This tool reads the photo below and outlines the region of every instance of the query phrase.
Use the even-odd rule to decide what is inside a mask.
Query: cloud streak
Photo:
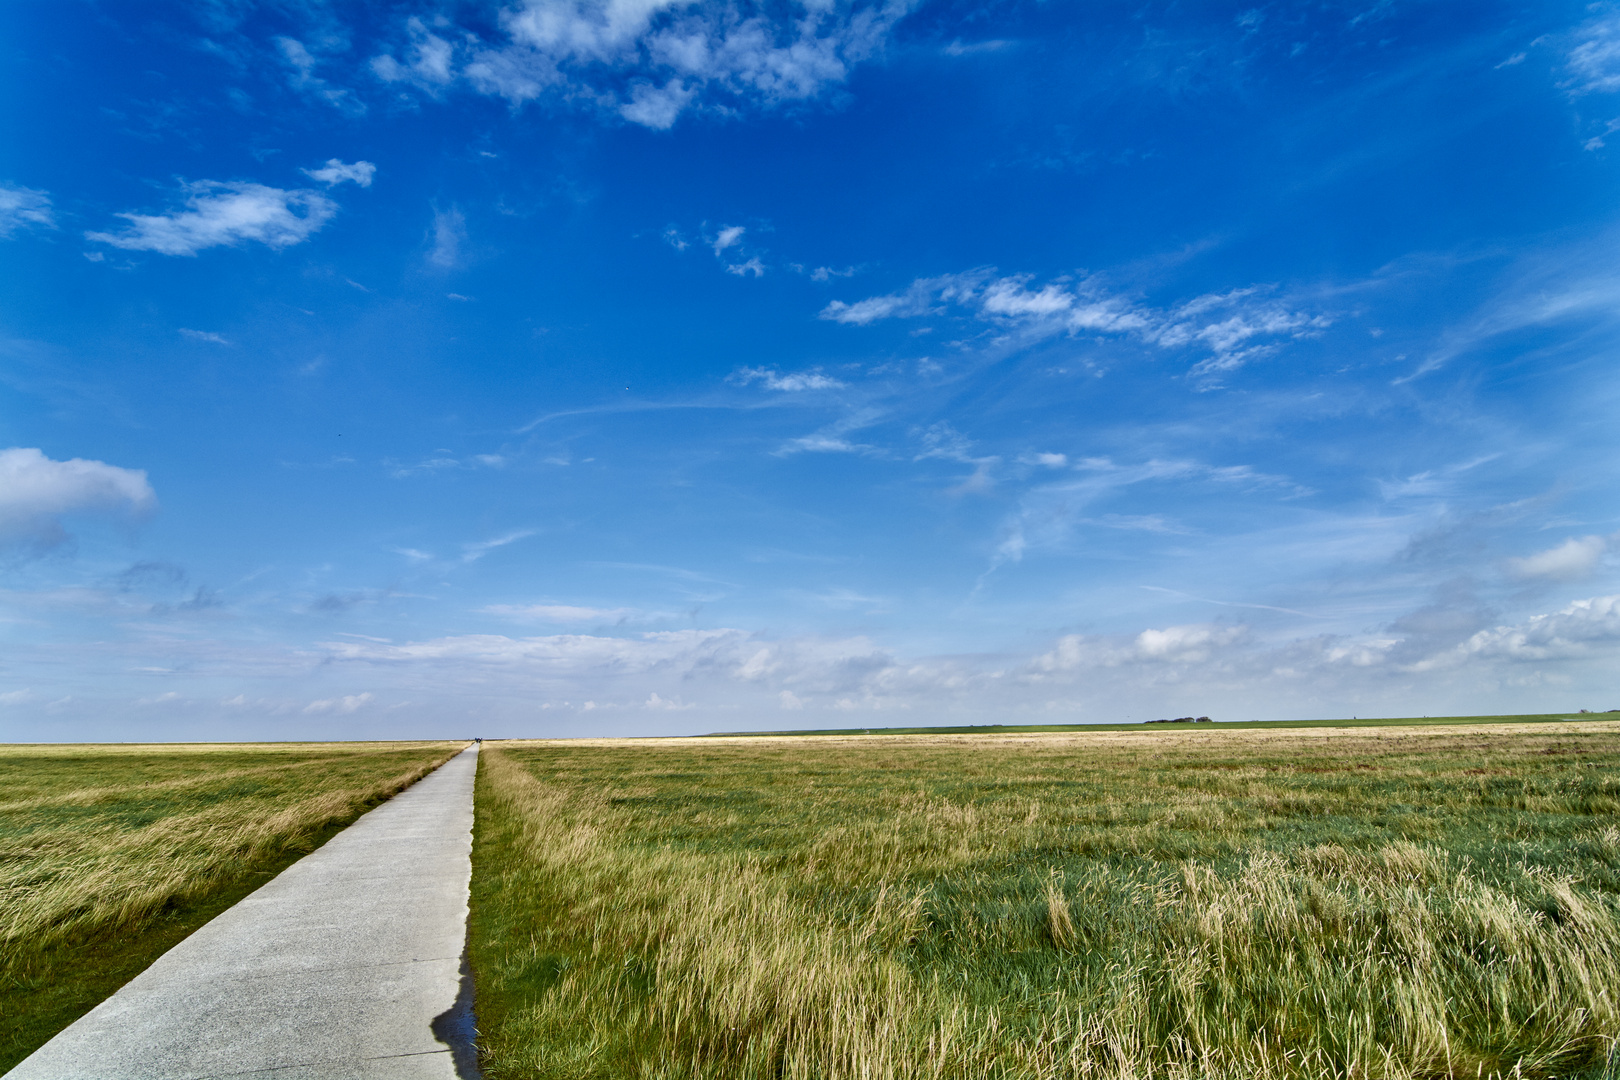
[[[1233,371],[1254,359],[1268,355],[1289,341],[1317,335],[1332,324],[1332,316],[1300,307],[1260,286],[1206,294],[1169,308],[1156,308],[1105,288],[1097,278],[1059,279],[1034,288],[1032,275],[1001,275],[991,268],[916,280],[905,290],[852,302],[833,300],[819,312],[823,320],[863,327],[882,320],[961,313],[1002,330],[1014,330],[1030,340],[1057,335],[1091,334],[1132,338],[1164,350],[1195,349],[1209,354],[1192,368],[1193,375],[1208,376]]]
[[[9,237],[18,232],[30,229],[51,229],[56,227],[51,200],[46,192],[14,185],[0,184],[0,238]]]

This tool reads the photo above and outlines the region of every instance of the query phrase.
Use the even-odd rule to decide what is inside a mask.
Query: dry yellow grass
[[[1620,726],[1604,723],[1524,729],[1243,732],[487,745],[480,775],[473,946],[488,1075],[495,1077],[795,1078],[1615,1076],[1620,1032]]]

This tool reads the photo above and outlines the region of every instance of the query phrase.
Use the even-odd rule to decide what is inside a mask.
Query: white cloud
[[[773,369],[761,368],[741,368],[727,380],[744,386],[759,380],[769,390],[792,392],[837,389],[845,387],[843,382],[815,371],[793,373],[782,375]]]
[[[1602,537],[1590,535],[1584,537],[1567,539],[1563,544],[1528,556],[1509,560],[1510,571],[1516,576],[1531,579],[1538,578],[1567,581],[1578,580],[1587,577],[1598,567],[1608,543]]]
[[[1037,656],[1030,661],[1027,670],[1038,675],[1075,672],[1091,668],[1108,668],[1137,664],[1204,664],[1218,654],[1243,643],[1249,634],[1246,627],[1199,624],[1145,630],[1126,640],[1077,634],[1060,637],[1051,651]]]
[[[1457,644],[1431,642],[1421,634],[1322,635],[1269,644],[1256,639],[1246,626],[1199,624],[1147,630],[1133,636],[1072,634],[1060,638],[1051,650],[1030,660],[1023,676],[1036,682],[1084,682],[1111,671],[1143,686],[1177,684],[1209,690],[1270,687],[1273,692],[1290,683],[1353,688],[1365,694],[1380,684],[1414,686],[1411,677],[1433,678],[1448,671],[1475,688],[1543,682],[1557,673],[1547,665],[1602,661],[1620,651],[1620,595],[1579,600],[1554,613],[1533,615],[1518,623],[1479,630]]]
[[[350,180],[363,188],[371,186],[376,169],[375,164],[365,161],[357,161],[351,164],[347,164],[336,158],[331,158],[320,168],[300,170],[313,179],[330,187]]]
[[[283,36],[275,39],[284,61],[291,70],[289,81],[293,88],[330,104],[350,116],[363,115],[367,108],[351,90],[333,85],[315,73],[321,61],[300,40]]]
[[[464,564],[479,560],[490,551],[516,542],[536,534],[537,530],[527,529],[513,531],[489,540],[463,544],[463,554],[461,560]]]
[[[641,617],[642,613],[637,609],[624,607],[607,609],[579,606],[547,604],[521,605],[498,604],[486,606],[480,610],[486,613],[516,620],[558,623],[620,623]]]
[[[849,325],[866,325],[889,318],[912,318],[960,309],[979,320],[1035,338],[1057,334],[1127,335],[1162,349],[1197,348],[1212,354],[1192,368],[1192,374],[1205,376],[1230,371],[1290,340],[1310,336],[1331,325],[1329,316],[1297,309],[1255,287],[1197,297],[1173,308],[1158,309],[1106,291],[1095,278],[1077,281],[1061,278],[1034,289],[1031,275],[998,276],[991,268],[917,280],[903,292],[871,297],[852,303],[835,300],[823,307],[820,318]]]
[[[746,276],[751,275],[757,278],[764,276],[765,267],[760,258],[754,256],[741,263],[726,265],[727,272],[737,276]]]
[[[1565,59],[1572,77],[1567,84],[1575,94],[1620,92],[1620,15],[1610,14],[1585,25],[1578,34],[1578,43],[1571,49]]]
[[[371,692],[364,692],[357,695],[346,695],[335,698],[311,701],[302,711],[307,714],[332,713],[347,715],[355,713],[362,707],[374,699]]]
[[[1500,659],[1518,662],[1537,662],[1574,659],[1620,648],[1620,594],[1579,600],[1555,613],[1534,616],[1519,624],[1479,631],[1449,654],[1436,658],[1436,662]]]
[[[672,78],[661,87],[645,83],[636,84],[631,91],[631,100],[619,106],[619,114],[629,121],[657,130],[666,130],[673,126],[682,111],[696,95],[697,89],[683,85],[679,78]]]
[[[453,67],[453,47],[449,42],[430,31],[420,18],[413,16],[407,20],[406,29],[410,44],[404,51],[405,60],[403,64],[390,55],[377,56],[370,62],[373,73],[384,82],[407,82],[436,95],[456,77]]]
[[[51,200],[46,192],[13,185],[0,184],[0,237],[8,237],[20,229],[35,228],[55,228],[55,222]]]
[[[467,635],[396,645],[356,641],[328,642],[323,646],[334,660],[374,664],[422,664],[445,670],[494,669],[525,677],[544,687],[569,688],[578,696],[617,693],[645,694],[673,681],[695,681],[733,687],[753,687],[775,696],[788,689],[798,696],[852,695],[864,699],[923,692],[949,684],[963,685],[966,674],[945,664],[903,664],[866,638],[766,640],[737,629],[647,632],[628,637],[569,634],[514,639],[503,635]]]
[[[592,107],[655,130],[669,129],[683,112],[697,106],[727,111],[742,107],[766,108],[812,99],[846,80],[852,66],[879,52],[894,25],[910,10],[909,0],[812,0],[775,8],[749,0],[733,3],[677,0],[526,0],[499,15],[504,40],[488,43],[454,28],[431,29],[418,17],[406,20],[404,48],[372,59],[371,70],[383,82],[412,85],[435,96],[460,78],[480,92],[505,98],[515,105],[545,97]]]
[[[168,255],[193,256],[202,250],[217,246],[235,246],[252,240],[277,250],[305,241],[336,214],[338,207],[329,197],[312,190],[285,190],[249,182],[200,181],[183,185],[184,208],[157,215],[119,213],[131,225],[120,233],[86,232],[87,239],[129,250],[146,250]]]
[[[1535,252],[1521,259],[1502,289],[1479,307],[1471,319],[1446,331],[1439,343],[1411,372],[1394,380],[1397,385],[1415,380],[1501,337],[1531,328],[1587,323],[1613,323],[1616,312],[1620,312],[1620,275],[1616,274],[1611,253],[1618,238],[1614,230],[1608,230],[1576,242]]]
[[[1247,465],[1218,466],[1187,459],[1155,459],[1124,465],[1102,456],[1072,461],[1068,466],[1070,476],[1036,485],[1022,494],[1018,508],[1002,525],[1003,538],[991,559],[991,569],[1019,561],[1032,548],[1057,548],[1067,541],[1079,523],[1111,528],[1174,534],[1186,531],[1158,515],[1105,515],[1099,519],[1085,516],[1087,507],[1120,491],[1140,485],[1211,485],[1290,499],[1309,495],[1313,492],[1283,476],[1259,472]]]
[[[990,39],[976,42],[964,43],[958,39],[953,41],[941,50],[945,55],[956,57],[1000,51],[1012,45],[1011,41],[1004,39]]]
[[[459,208],[452,207],[447,210],[435,210],[434,221],[430,234],[433,245],[426,259],[430,264],[445,269],[454,269],[461,264],[463,247],[467,238],[465,219]]]
[[[179,333],[183,336],[198,341],[222,345],[231,346],[231,342],[217,333],[185,328],[180,328]]]
[[[721,228],[714,239],[711,245],[716,256],[720,256],[725,250],[739,243],[746,232],[746,228],[742,226],[727,226]]]
[[[0,449],[0,543],[23,544],[42,551],[56,546],[68,539],[61,523],[62,516],[78,512],[147,513],[156,508],[156,498],[143,470],[132,470],[84,459],[54,461],[35,448]]]

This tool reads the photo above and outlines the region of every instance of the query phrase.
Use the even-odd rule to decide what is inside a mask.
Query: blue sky
[[[1620,295],[1620,5],[1407,3],[1210,4],[582,2],[336,4],[222,2],[208,4],[12,3],[0,10],[6,107],[0,114],[0,738],[16,740],[638,734],[891,724],[1435,714],[1620,708],[1620,504],[1615,465]]]

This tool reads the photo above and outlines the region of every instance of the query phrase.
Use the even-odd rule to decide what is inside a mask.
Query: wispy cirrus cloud
[[[436,97],[458,82],[516,105],[546,98],[595,108],[657,131],[669,128],[689,109],[769,108],[813,99],[845,81],[855,65],[879,53],[896,23],[911,10],[910,0],[835,0],[778,7],[749,0],[733,3],[657,0],[604,4],[575,0],[526,0],[499,15],[503,41],[487,43],[451,27],[412,17],[403,24],[403,43],[371,60],[371,72],[385,83],[411,86]]]
[[[86,239],[123,249],[189,257],[214,246],[236,246],[255,241],[276,250],[301,243],[319,231],[338,212],[338,204],[327,195],[311,189],[287,190],[253,182],[205,180],[181,184],[182,206],[160,214],[119,213],[130,224],[120,232],[87,231]],[[334,159],[318,171],[329,186],[349,180],[368,186],[374,167],[365,161],[346,166]]]
[[[178,332],[184,337],[196,341],[228,346],[233,345],[230,341],[218,333],[181,327]]]
[[[289,70],[288,82],[294,90],[331,105],[350,117],[359,117],[367,111],[366,105],[353,90],[331,82],[317,73],[318,69],[328,58],[311,52],[303,41],[282,35],[274,40],[283,62]]]
[[[644,620],[648,614],[639,609],[627,607],[607,608],[557,604],[494,604],[480,609],[485,613],[517,621],[566,624],[621,624],[626,622]]]
[[[47,192],[9,184],[0,184],[0,238],[8,237],[21,230],[40,228],[49,229],[56,227],[52,202]]]
[[[427,260],[431,265],[444,270],[456,269],[463,263],[465,246],[468,238],[465,216],[458,207],[452,206],[445,209],[435,209],[433,224],[428,233],[430,244]]]
[[[535,535],[539,532],[535,529],[520,529],[483,541],[472,542],[463,544],[461,560],[464,563],[472,563],[482,558],[492,551]]]
[[[1081,524],[1113,529],[1175,535],[1188,531],[1157,514],[1106,514],[1095,518],[1086,513],[1092,506],[1126,490],[1151,485],[1174,485],[1186,490],[1205,488],[1267,495],[1273,498],[1292,499],[1311,494],[1311,490],[1283,476],[1261,472],[1248,465],[1214,465],[1190,459],[1155,459],[1134,463],[1119,463],[1107,457],[1091,457],[1057,465],[1059,478],[1041,482],[1021,494],[1017,509],[1002,522],[1001,537],[991,556],[990,570],[1020,561],[1031,548],[1060,546]]]
[[[820,318],[848,325],[863,326],[891,318],[913,318],[959,312],[986,323],[1035,338],[1061,334],[1091,334],[1127,336],[1163,349],[1197,349],[1210,354],[1193,367],[1192,374],[1206,376],[1235,370],[1248,361],[1275,351],[1288,341],[1316,335],[1332,324],[1332,316],[1289,301],[1268,287],[1256,286],[1202,295],[1170,308],[1155,308],[1123,294],[1110,292],[1097,278],[1057,279],[1035,288],[1033,275],[1001,275],[991,267],[962,273],[917,279],[905,290],[852,302],[834,300],[821,309]]]
[[[1620,92],[1620,14],[1609,9],[1576,30],[1575,43],[1566,54],[1565,61],[1569,75],[1566,85],[1573,95]]]

